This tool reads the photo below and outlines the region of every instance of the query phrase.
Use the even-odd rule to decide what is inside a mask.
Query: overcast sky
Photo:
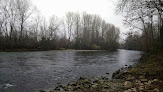
[[[68,11],[77,12],[82,13],[80,12],[86,11],[87,13],[100,15],[103,19],[110,23],[114,24],[115,26],[120,28],[121,32],[122,33],[123,33],[127,30],[123,25],[123,17],[120,15],[115,14],[115,8],[116,2],[119,0],[31,0],[34,5],[35,5],[42,15],[46,17],[48,19],[50,16],[55,15],[60,18],[64,17]],[[121,37],[122,37],[124,38],[125,37],[121,35]]]

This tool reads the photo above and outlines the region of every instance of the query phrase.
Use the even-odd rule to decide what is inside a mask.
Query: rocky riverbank
[[[144,62],[134,67],[128,67],[122,68],[118,70],[112,75],[112,79],[106,78],[108,77],[92,78],[79,78],[76,82],[70,83],[66,85],[59,85],[55,88],[51,90],[48,91],[40,90],[40,92],[163,92],[163,84],[162,77],[163,66],[162,68],[163,62],[163,53],[158,53],[160,54],[151,55],[147,57],[143,56],[141,62]]]
[[[39,90],[41,91],[39,92],[163,92],[162,83],[162,81],[158,79],[148,80],[150,79],[145,78],[145,76],[141,76],[138,78],[133,77],[135,76],[129,75],[128,75],[127,79],[113,79],[111,80],[105,77],[97,78],[81,78],[76,81],[76,82],[65,85],[58,85],[55,89],[48,91]]]
[[[65,85],[59,85],[54,89],[48,92],[163,92],[163,82],[161,80],[157,79],[149,79],[143,75],[139,76],[134,76],[128,73],[125,72],[122,74],[123,78],[121,79],[111,79],[111,80],[105,77],[97,78],[82,78],[78,79],[76,82],[69,84]],[[123,74],[124,74],[127,76],[124,77],[124,76]],[[43,92],[45,91],[41,91],[39,92]]]

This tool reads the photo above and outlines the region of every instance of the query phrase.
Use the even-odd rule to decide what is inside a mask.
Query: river
[[[0,92],[31,92],[35,91],[39,89],[45,89],[49,88],[54,87],[58,84],[63,84],[74,81],[80,77],[98,77],[103,76],[111,78],[113,72],[126,65],[133,65],[133,64],[138,62],[138,61],[141,56],[142,52],[138,51],[124,50],[120,49],[118,50],[113,52],[103,51],[47,51],[25,52],[0,52]]]

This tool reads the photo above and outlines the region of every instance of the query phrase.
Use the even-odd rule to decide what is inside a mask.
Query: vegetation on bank
[[[163,90],[163,65],[162,67],[163,63],[163,53],[162,51],[160,52],[161,51],[157,52],[150,54],[152,53],[148,54],[150,53],[144,54],[141,58],[139,62],[140,62],[140,63],[136,65],[136,66],[129,69],[128,70],[127,72],[122,72],[119,70],[115,73],[113,74],[113,78],[120,79],[130,80],[134,85],[133,87],[137,89],[142,89],[142,91],[151,91],[153,90],[155,92],[162,92]],[[145,83],[140,85],[141,82],[139,81],[144,81]],[[136,85],[139,84],[140,86]],[[140,87],[141,86],[143,87]]]
[[[149,54],[149,53],[146,55],[142,56],[140,63],[141,64],[136,67],[130,70],[130,72],[136,75],[140,75],[144,74],[146,77],[153,78],[157,78],[161,80],[163,80],[163,65],[162,67],[163,63],[163,51],[161,52],[157,52],[153,54]]]

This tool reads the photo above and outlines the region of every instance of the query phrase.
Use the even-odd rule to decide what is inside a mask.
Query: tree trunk
[[[163,24],[160,29],[160,38],[161,50],[163,50]]]

